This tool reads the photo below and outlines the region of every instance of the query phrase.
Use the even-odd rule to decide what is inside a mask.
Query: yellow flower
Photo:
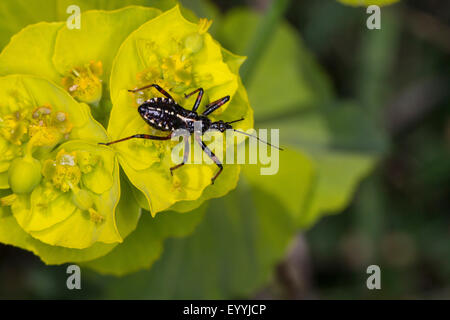
[[[206,32],[212,22],[204,19],[192,24],[184,18],[177,6],[144,24],[130,35],[122,45],[114,61],[111,73],[110,88],[113,106],[107,131],[114,140],[137,134],[145,134],[162,135],[144,122],[137,112],[137,106],[152,97],[163,95],[154,89],[132,94],[126,90],[156,83],[171,94],[179,104],[191,109],[196,97],[184,98],[184,94],[201,87],[205,92],[199,111],[203,112],[206,104],[228,95],[232,97],[230,101],[211,115],[211,119],[235,120],[243,117],[246,120],[239,124],[244,130],[253,126],[253,116],[246,93],[238,74],[239,65],[245,60],[226,51]],[[140,203],[154,215],[158,212],[171,208],[178,211],[186,211],[197,207],[207,199],[224,195],[236,186],[239,173],[239,165],[228,165],[214,186],[210,186],[212,177],[217,169],[214,165],[187,165],[177,170],[171,176],[169,168],[173,166],[171,155],[172,149],[178,142],[134,139],[113,145],[118,152],[121,165],[132,183],[143,193],[145,200],[141,199]]]
[[[28,163],[33,163],[32,158],[40,159],[53,148],[59,144],[70,139],[84,138],[95,141],[103,141],[106,137],[105,131],[92,119],[89,113],[89,108],[84,104],[79,104],[60,88],[43,79],[32,76],[11,75],[0,78],[0,184],[0,188],[9,188],[11,179],[17,180],[19,186],[22,174],[18,172]],[[25,159],[21,166],[17,163],[9,171],[11,163],[14,159]],[[28,188],[21,187],[15,190],[21,193]]]
[[[4,189],[10,188],[12,192],[0,200],[1,206],[9,206],[22,231],[44,243],[69,248],[88,248],[97,242],[116,243],[123,241],[115,225],[115,207],[119,200],[118,165],[114,155],[109,149],[98,145],[98,141],[106,141],[106,132],[90,115],[88,106],[77,102],[65,91],[46,80],[33,76],[10,75],[5,77],[0,77],[0,99],[3,103],[0,109],[0,147],[3,151],[0,155],[0,180]]]

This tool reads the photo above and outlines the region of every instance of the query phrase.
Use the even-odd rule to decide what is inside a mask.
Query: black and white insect
[[[196,141],[202,148],[202,149],[214,162],[219,167],[219,171],[211,178],[212,185],[223,169],[223,165],[213,152],[207,146],[200,137],[208,130],[217,130],[224,132],[229,129],[234,131],[254,138],[271,146],[271,144],[261,140],[257,137],[241,131],[232,128],[231,124],[240,121],[244,120],[243,118],[229,122],[225,122],[221,120],[214,122],[210,120],[207,116],[216,110],[230,100],[229,96],[224,97],[206,105],[206,110],[202,113],[198,115],[197,110],[201,102],[204,92],[203,88],[199,88],[190,93],[185,95],[186,98],[198,93],[197,97],[192,110],[188,110],[179,105],[168,92],[156,84],[152,84],[136,89],[127,91],[135,93],[153,87],[166,97],[164,98],[159,97],[146,100],[138,107],[138,112],[147,124],[156,129],[162,131],[171,132],[166,136],[157,136],[145,134],[137,134],[110,142],[100,144],[109,145],[134,138],[138,138],[156,140],[170,140],[174,134],[175,130],[183,129],[191,135],[193,134]],[[188,161],[190,143],[188,139],[184,139],[185,145],[183,157],[183,162],[169,169],[172,175],[175,169],[184,165]],[[196,121],[200,126],[195,126]],[[281,148],[275,147],[281,150]]]

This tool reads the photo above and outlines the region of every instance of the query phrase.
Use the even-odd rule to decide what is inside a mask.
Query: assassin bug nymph
[[[138,138],[156,140],[170,140],[177,129],[184,129],[191,135],[193,134],[196,141],[201,147],[204,152],[210,157],[219,168],[219,170],[211,179],[212,185],[223,169],[223,165],[213,152],[207,146],[200,137],[208,130],[217,130],[224,132],[229,129],[234,131],[254,138],[271,146],[271,144],[261,140],[257,137],[241,131],[232,128],[231,124],[240,121],[244,120],[243,118],[229,122],[225,122],[222,120],[212,122],[207,116],[216,110],[221,106],[230,100],[230,96],[226,96],[206,105],[206,109],[200,116],[197,111],[202,99],[204,92],[203,88],[199,88],[190,93],[185,95],[186,98],[198,93],[197,97],[192,110],[188,110],[179,105],[172,96],[157,84],[153,84],[127,91],[134,93],[153,87],[167,98],[161,98],[159,97],[146,100],[138,107],[138,112],[147,124],[156,129],[162,131],[171,132],[166,136],[156,136],[145,134],[137,134],[124,138],[110,142],[100,144],[109,145],[134,138]],[[185,139],[185,144],[183,160],[180,164],[170,168],[171,175],[175,169],[182,166],[187,162],[189,154],[189,139]],[[195,122],[200,122],[201,126],[201,130],[199,132],[197,126],[193,127]]]

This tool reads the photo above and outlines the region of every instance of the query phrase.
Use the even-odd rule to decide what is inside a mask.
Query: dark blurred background
[[[450,299],[450,135],[450,103],[449,86],[450,64],[450,2],[445,0],[403,1],[390,7],[387,13],[382,15],[382,26],[391,28],[389,33],[376,33],[363,28],[367,16],[363,7],[349,7],[330,0],[291,1],[285,17],[302,35],[305,45],[329,75],[340,98],[356,98],[371,115],[378,118],[388,138],[389,148],[372,173],[359,186],[349,207],[339,214],[324,217],[309,230],[297,236],[284,260],[277,266],[272,282],[248,298],[301,299],[317,298],[324,299],[376,299],[431,298]],[[13,247],[0,245],[0,298],[70,298],[74,296],[59,284],[66,282],[65,267],[46,267],[32,254]],[[215,3],[223,13],[238,6],[247,6],[263,12],[271,1],[216,0]],[[366,286],[366,267],[372,264],[380,266],[382,274],[382,290],[368,290]],[[88,286],[84,286],[82,297],[102,297],[102,280],[86,272]],[[375,51],[381,54],[381,64],[370,65],[371,54]]]

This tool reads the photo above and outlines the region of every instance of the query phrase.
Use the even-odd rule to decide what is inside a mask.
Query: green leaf
[[[298,150],[302,150],[313,159],[317,172],[315,187],[311,192],[309,205],[299,218],[298,222],[300,226],[304,228],[309,226],[325,213],[338,212],[345,208],[351,198],[354,191],[360,180],[368,174],[386,148],[384,138],[380,130],[373,123],[371,119],[362,110],[351,103],[340,103],[318,108],[311,108],[295,115],[263,122],[262,125],[271,127],[280,128],[280,141]]]
[[[369,153],[335,152],[330,152],[319,155],[315,158],[318,171],[318,176],[316,182],[316,186],[311,195],[311,199],[306,211],[302,215],[298,222],[301,228],[309,228],[321,215],[329,213],[338,213],[345,209],[352,197],[361,179],[365,178],[371,171],[379,158]]]
[[[265,119],[300,108],[323,103],[332,97],[331,89],[327,79],[302,43],[300,35],[285,22],[278,26],[260,59],[259,63],[247,87],[251,104],[255,111],[255,120]],[[244,9],[234,9],[224,19],[222,27],[218,32],[219,40],[229,49],[242,55],[246,55],[247,45],[257,29],[261,16],[251,11]]]
[[[137,271],[143,269],[147,269],[151,267],[155,260],[159,258],[163,250],[163,244],[166,239],[170,237],[183,237],[193,232],[198,223],[202,220],[206,207],[205,205],[188,214],[179,213],[171,211],[162,212],[153,218],[149,212],[144,212],[137,228],[124,242],[116,247],[107,255],[98,259],[85,263],[84,265],[100,273],[119,276]]]
[[[257,164],[259,165],[245,165],[243,172],[245,177],[253,187],[257,188],[271,195],[285,206],[286,212],[292,216],[293,220],[297,220],[302,219],[308,202],[311,195],[311,190],[316,178],[315,166],[309,158],[297,151],[289,150],[279,151],[279,160],[275,157],[277,150],[272,150],[271,165],[278,166],[279,170],[275,175],[261,175],[261,169],[270,165]]]
[[[287,207],[293,210],[298,225],[302,227],[309,226],[324,213],[342,210],[347,204],[357,184],[370,170],[385,147],[382,135],[371,119],[357,106],[347,103],[334,102],[334,96],[329,81],[302,43],[300,35],[286,24],[281,24],[267,46],[253,77],[248,85],[250,101],[255,110],[256,126],[262,128],[278,128],[280,132],[280,145],[306,153],[313,161],[316,169],[315,184],[309,195],[310,202],[301,211],[293,206],[291,197],[278,197]],[[220,39],[230,48],[241,54],[246,54],[245,44],[255,31],[262,16],[247,10],[233,10],[225,17],[223,30],[219,30]],[[281,178],[279,182],[274,178],[271,191],[284,196],[292,193],[289,183],[283,183]],[[254,181],[256,185],[261,184],[265,177]],[[242,31],[241,25],[247,25]]]
[[[342,2],[341,3],[353,6],[363,6],[367,7],[371,5],[375,5],[382,6],[389,5],[400,1],[398,0],[338,0],[338,2]]]
[[[88,261],[103,256],[113,249],[115,245],[97,243],[89,248],[81,250],[58,247],[45,244],[33,238],[20,227],[11,212],[9,207],[1,207],[2,214],[0,216],[0,242],[18,247],[32,252],[38,256],[45,264],[60,264],[70,262],[77,262]]]
[[[35,238],[47,244],[79,249],[85,249],[97,242],[110,243],[119,243],[123,241],[119,233],[116,222],[116,213],[115,209],[119,202],[120,194],[118,162],[114,154],[109,148],[94,143],[72,140],[62,144],[49,156],[45,163],[50,170],[44,173],[45,178],[33,191],[30,195],[19,195],[17,200],[13,203],[12,208],[14,216],[21,227]],[[78,172],[81,176],[80,167],[85,154],[98,159],[91,163],[88,175],[103,172],[100,175],[96,174],[97,182],[102,185],[102,192],[97,194],[98,184],[94,190],[84,183],[79,184],[80,180],[76,178]],[[60,187],[62,183],[55,185],[55,181],[70,181],[71,189],[67,186],[67,190]],[[66,164],[71,160],[73,164]]]
[[[108,298],[171,299],[226,299],[247,297],[270,279],[275,265],[285,254],[286,248],[296,231],[292,216],[285,209],[282,203],[273,195],[257,187],[251,187],[241,179],[238,188],[222,198],[210,201],[205,217],[194,233],[186,238],[168,240],[163,254],[150,271],[144,271],[118,279],[109,280]],[[309,165],[303,169],[302,176],[308,176],[311,166]],[[300,190],[308,190],[308,181],[303,181]]]

